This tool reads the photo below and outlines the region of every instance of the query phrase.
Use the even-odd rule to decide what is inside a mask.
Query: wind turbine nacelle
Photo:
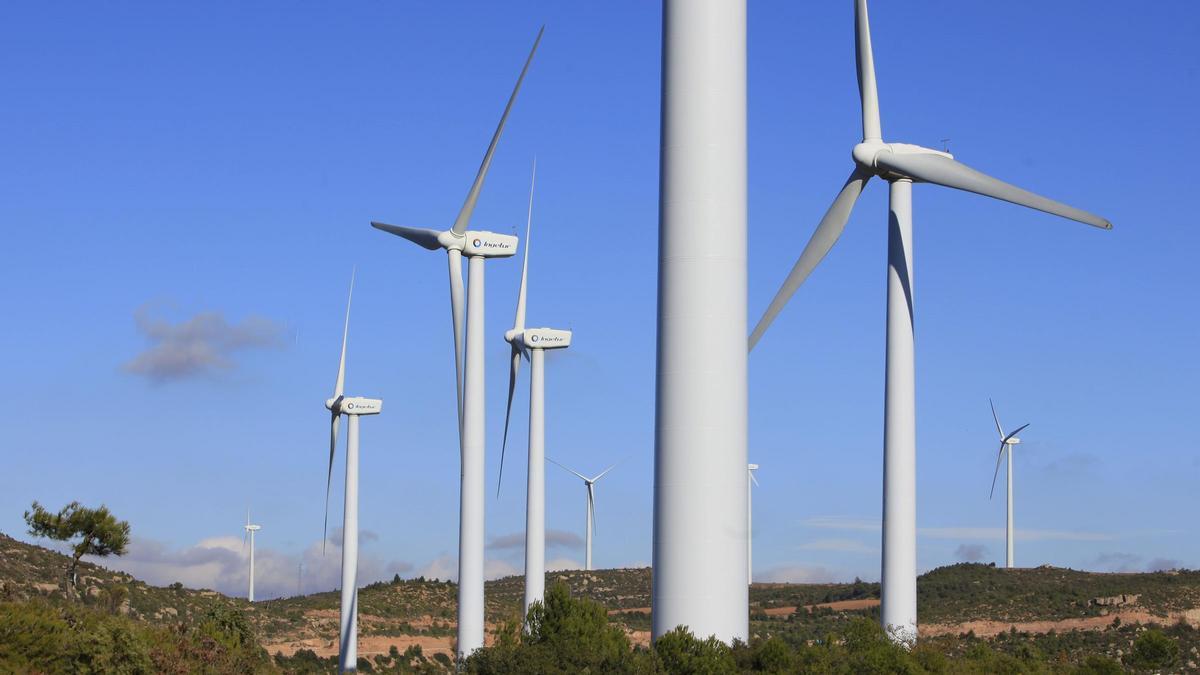
[[[378,399],[372,399],[360,397],[350,397],[343,399],[340,408],[342,413],[350,415],[371,415],[381,413],[382,401]]]
[[[852,151],[852,157],[857,164],[866,167],[884,177],[909,178],[879,166],[877,160],[882,153],[889,153],[899,155],[935,155],[950,159],[954,158],[950,153],[931,149],[916,145],[903,143],[883,143],[879,141],[867,141],[856,145]]]
[[[261,526],[257,525],[246,525],[248,526],[244,526],[244,529],[251,532],[255,532],[261,529]]]
[[[1022,443],[1020,439],[1016,437],[1013,437],[1006,440],[1006,444],[1010,445],[1014,445]]]
[[[522,336],[522,341],[527,348],[536,349],[552,349],[569,347],[572,335],[571,331],[546,328],[534,328],[525,330]]]
[[[485,257],[510,257],[516,253],[519,239],[515,236],[482,231],[467,231],[465,235],[465,241],[463,252],[466,256]]]

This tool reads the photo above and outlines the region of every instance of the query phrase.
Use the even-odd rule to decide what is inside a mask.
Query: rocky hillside
[[[922,576],[918,582],[922,637],[970,635],[997,640],[1023,633],[1035,641],[1073,631],[1092,635],[1058,647],[1065,652],[1092,649],[1114,654],[1124,639],[1113,626],[1151,623],[1200,625],[1200,572],[1186,571],[1139,574],[1100,574],[1048,567],[1008,570],[983,565],[963,564],[936,569]],[[259,643],[272,655],[314,657],[320,661],[336,654],[339,594],[334,592],[250,603],[209,590],[150,586],[126,574],[83,562],[80,567],[78,592],[70,591],[65,576],[68,558],[52,551],[0,535],[0,599],[10,606],[39,601],[88,607],[159,627],[182,630],[221,609],[241,611]],[[360,654],[369,659],[404,653],[420,655],[430,667],[449,665],[455,627],[455,584],[447,582],[396,579],[360,589]],[[750,594],[751,634],[755,638],[778,637],[795,644],[818,642],[856,617],[878,615],[879,584],[857,582],[838,584],[754,584]],[[547,584],[566,583],[573,595],[593,598],[608,609],[610,621],[620,625],[635,644],[649,643],[651,574],[645,568],[548,573]],[[518,576],[489,582],[486,590],[489,633],[520,618],[523,580]],[[1199,639],[1180,639],[1185,651],[1198,649]]]

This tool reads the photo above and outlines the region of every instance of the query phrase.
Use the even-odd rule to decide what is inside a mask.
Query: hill
[[[973,563],[935,569],[917,580],[922,641],[947,654],[961,653],[979,641],[1001,651],[1031,647],[1074,663],[1093,653],[1121,659],[1144,623],[1167,625],[1182,651],[1181,669],[1195,669],[1200,659],[1200,621],[1200,571],[1127,574],[1103,574],[1048,567],[1008,570]],[[253,657],[268,671],[278,665],[296,672],[328,668],[336,647],[339,594],[331,592],[251,603],[210,590],[152,586],[123,573],[82,562],[78,595],[68,592],[64,577],[66,556],[0,534],[0,614],[25,606],[92,611],[146,628],[148,640],[159,634],[184,635],[193,627],[212,625],[215,617],[242,616],[256,648]],[[434,671],[449,668],[455,628],[455,585],[449,582],[397,579],[360,588],[360,654],[384,666],[401,662]],[[858,582],[833,584],[754,584],[749,592],[752,641],[775,637],[794,645],[817,643],[849,626],[857,618],[878,616],[879,584]],[[549,572],[546,583],[564,583],[573,595],[598,601],[635,645],[649,643],[650,569]],[[505,623],[519,620],[524,580],[510,576],[486,584],[489,643]]]

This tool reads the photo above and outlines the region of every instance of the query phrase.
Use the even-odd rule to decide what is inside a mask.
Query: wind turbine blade
[[[327,539],[327,532],[329,505],[333,466],[340,420],[340,413],[334,411],[331,422],[331,438],[329,456],[329,461],[327,475],[327,485],[324,521],[322,543],[322,552],[324,555]]]
[[[617,464],[615,463],[609,467],[593,478],[591,480],[592,484],[597,481],[613,469]]]
[[[514,344],[511,351],[511,364],[506,413],[499,474],[497,484],[497,497],[499,496],[503,473],[504,461],[506,449],[507,434],[509,429],[512,403],[521,360],[521,350],[519,346]]]
[[[453,329],[456,388],[456,397],[460,443],[460,453],[463,428],[463,375],[464,314],[465,310],[463,277],[461,259],[461,253],[455,249],[447,252],[451,297],[451,304]]]
[[[971,192],[1031,208],[1104,229],[1112,229],[1112,224],[1104,218],[1042,196],[994,178],[943,155],[920,153],[879,152],[875,159],[876,166],[917,180]]]
[[[1025,424],[1012,432],[1006,437],[1001,441],[1006,443],[1020,432],[1031,425],[1029,424]]]
[[[855,11],[855,28],[857,73],[860,92],[863,134],[863,140],[882,139],[878,97],[866,0],[856,0]]]
[[[355,279],[355,272],[352,272],[352,277],[348,297],[345,318],[343,338],[338,371],[333,398],[336,399],[342,396],[344,389],[345,369],[348,329],[352,297]]]
[[[997,462],[991,487],[989,494],[989,501],[994,494],[995,485],[1003,454],[1007,446],[1002,441],[1001,443],[997,458]]]
[[[477,201],[498,142],[500,138],[510,111],[516,99],[524,78],[542,37],[544,25],[538,33],[532,48],[512,92],[480,167],[474,182],[468,194],[465,202],[452,227],[454,233],[461,235],[466,231],[468,225]]]
[[[426,228],[418,228],[393,225],[372,221],[371,226],[377,229],[397,235],[430,250],[437,250],[443,247],[438,239],[440,232]]]
[[[779,290],[749,337],[748,350],[752,350],[765,332],[799,287],[830,250],[842,233],[855,204],[871,175],[856,167],[828,210],[823,217],[803,251]]]
[[[553,458],[546,457],[547,461],[551,462],[563,469],[573,474],[586,482],[591,481],[588,477],[552,459]]]
[[[753,472],[750,473],[750,478],[753,484],[756,488],[759,484]]]
[[[514,321],[514,330],[524,330],[525,322],[527,287],[527,276],[533,202],[536,173],[536,156],[533,162],[527,219],[527,228],[525,240],[523,264],[517,306]]]
[[[1002,427],[995,409],[993,401],[989,397],[989,402],[1000,439],[1003,441],[1004,437],[1004,433]]]

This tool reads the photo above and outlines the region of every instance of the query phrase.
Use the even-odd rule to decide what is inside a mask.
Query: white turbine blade
[[[523,330],[525,325],[527,286],[527,277],[533,201],[536,173],[536,157],[533,164],[527,219],[527,228],[525,240],[523,264],[517,306],[514,321],[514,330]]]
[[[855,9],[855,28],[857,73],[860,92],[863,134],[863,141],[882,138],[879,106],[866,0],[856,0]]]
[[[374,228],[397,235],[430,250],[437,250],[443,247],[438,238],[441,233],[431,229],[400,226],[393,225],[372,221],[371,224]]]
[[[537,36],[497,127],[466,200],[452,227],[454,233],[461,235],[466,231],[468,225],[477,201],[498,142],[500,138],[510,111],[515,101],[524,78],[542,37],[544,30],[543,25]]]
[[[613,469],[617,464],[615,463],[609,467],[593,478],[589,481],[593,483],[597,481]]]
[[[1027,423],[1013,431],[1006,437],[1001,441],[1006,444],[1008,441],[1016,436],[1020,432],[1031,425]]]
[[[917,180],[971,192],[1031,208],[1103,229],[1111,229],[1112,225],[1107,219],[1039,195],[989,176],[948,157],[936,154],[916,153],[879,152],[875,159],[876,166]]]
[[[338,372],[333,397],[335,400],[343,395],[345,374],[345,367],[349,320],[355,277],[355,272],[352,272],[352,277],[348,297],[345,318],[343,338]]]
[[[753,472],[750,472],[750,478],[754,486],[758,486],[759,484]]]
[[[465,309],[463,276],[462,272],[461,255],[455,251],[447,254],[449,277],[450,283],[454,349],[456,388],[456,396],[460,442],[460,453],[463,427],[463,377],[464,313]]]
[[[546,457],[547,461],[549,461],[573,474],[588,483],[591,479],[576,471],[556,461],[549,457]]]
[[[750,336],[748,342],[748,350],[752,350],[771,324],[800,286],[830,250],[842,233],[857,200],[869,179],[870,175],[856,168],[851,175],[820,222],[802,253]]]
[[[499,496],[503,473],[504,461],[506,449],[507,434],[509,429],[512,403],[521,360],[521,349],[518,345],[514,344],[511,350],[511,364],[505,422],[499,473],[497,484],[497,497]]]
[[[994,405],[993,401],[989,398],[989,402],[1000,439],[1003,441],[1005,435],[1003,431],[1002,426],[998,418]]]
[[[1007,446],[1005,443],[1001,442],[999,452],[998,452],[996,468],[994,474],[993,481],[989,495],[989,501],[994,494],[995,485],[1003,454]]]
[[[334,411],[331,422],[331,430],[329,460],[327,475],[327,485],[324,521],[322,543],[322,552],[324,555],[327,538],[327,532],[329,505],[332,475],[340,418],[340,413]]]

